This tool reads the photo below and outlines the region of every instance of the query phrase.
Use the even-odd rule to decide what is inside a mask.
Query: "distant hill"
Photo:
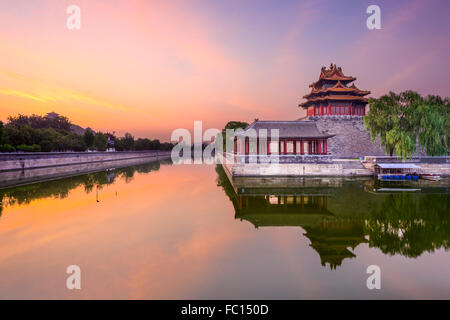
[[[70,130],[80,135],[83,135],[85,131],[85,129],[80,126],[75,124],[71,124],[70,126]],[[52,119],[57,119],[61,117],[58,113],[52,112],[46,114],[45,118]]]
[[[80,135],[83,135],[86,129],[83,128],[77,125],[73,124],[71,124],[70,129],[72,131]]]

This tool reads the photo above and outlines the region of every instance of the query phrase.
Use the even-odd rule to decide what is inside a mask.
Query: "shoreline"
[[[32,153],[0,153],[0,172],[17,171],[21,171],[33,169],[83,164],[112,161],[145,158],[149,158],[170,157],[171,151],[157,151],[129,151],[107,152],[64,152]]]
[[[118,157],[114,159],[95,161],[62,164],[50,166],[45,166],[21,169],[7,170],[0,171],[0,189],[15,187],[25,185],[52,180],[55,180],[80,175],[96,172],[152,162],[163,160],[170,160],[170,152],[153,152],[147,156],[131,157],[124,158]]]
[[[249,163],[246,157],[240,158],[230,154],[219,155],[220,162],[231,177],[263,177],[267,178],[288,177],[369,177],[375,175],[374,165],[377,163],[403,163],[400,158],[381,156],[367,156],[363,160],[359,160],[336,158],[331,158],[328,163],[298,161],[275,163]],[[424,174],[437,174],[443,177],[450,177],[450,157],[414,157],[405,163],[416,163]]]

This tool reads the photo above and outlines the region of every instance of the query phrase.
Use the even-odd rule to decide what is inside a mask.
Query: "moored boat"
[[[436,174],[421,174],[420,177],[422,179],[434,181],[438,181],[440,180],[440,176]]]

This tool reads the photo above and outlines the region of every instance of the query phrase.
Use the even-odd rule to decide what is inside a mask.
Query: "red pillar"
[[[267,154],[270,155],[270,138],[268,138],[267,141]]]
[[[259,141],[259,137],[258,136],[256,141],[257,145],[257,155],[259,155],[260,151]]]
[[[321,107],[320,112],[321,117],[323,114],[323,110],[324,106],[322,104],[321,106],[320,109]]]
[[[286,146],[287,148],[287,143],[285,139],[284,141],[284,154],[287,154],[287,149]]]
[[[327,154],[327,140],[324,141],[325,145],[325,154]]]
[[[235,136],[234,141],[234,154],[237,154],[237,139]]]
[[[247,136],[245,139],[245,154],[248,155],[249,153],[249,139]]]

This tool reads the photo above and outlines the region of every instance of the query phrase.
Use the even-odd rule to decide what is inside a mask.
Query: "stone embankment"
[[[154,151],[147,152],[100,152],[78,153],[28,153],[0,154],[0,188],[12,187],[22,185],[44,181],[58,179],[78,175],[106,170],[110,170],[129,166],[138,165],[161,160],[165,163],[171,163],[170,156],[170,152]]]
[[[313,163],[315,162],[304,161],[296,163],[289,161],[285,161],[278,163],[252,163],[232,162],[237,158],[229,155],[227,161],[223,158],[223,163],[224,167],[232,177],[259,177],[270,176],[274,177],[279,176],[291,176],[295,177],[302,176],[342,176],[347,177],[366,176],[370,176],[374,175],[374,167],[375,163],[396,162],[403,162],[400,158],[393,157],[377,156],[365,157],[364,160],[334,158],[330,157],[326,161]],[[450,157],[414,157],[408,161],[416,164],[421,168],[419,173],[428,174],[438,174],[442,176],[450,176]]]
[[[450,157],[444,157],[419,156],[415,156],[407,159],[407,163],[413,163],[420,167],[419,173],[426,174],[437,174],[443,176],[450,176]],[[362,163],[369,171],[374,171],[374,167],[376,163],[403,163],[402,158],[398,157],[380,156],[367,156]]]
[[[4,153],[0,154],[0,172],[15,170],[21,170],[70,165],[91,163],[112,161],[147,158],[170,157],[170,151],[144,151],[138,152],[133,151],[129,152],[61,152],[39,153]]]

